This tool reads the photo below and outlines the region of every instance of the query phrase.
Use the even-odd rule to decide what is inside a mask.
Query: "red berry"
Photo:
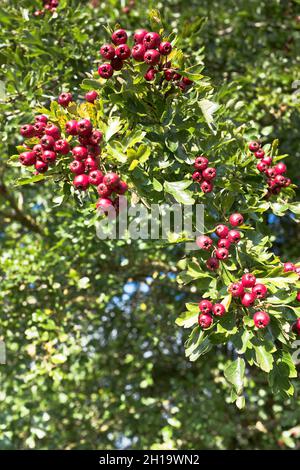
[[[61,106],[66,107],[67,107],[72,100],[73,98],[71,93],[67,92],[60,94],[58,98],[58,102]]]
[[[231,245],[231,242],[226,238],[222,238],[220,239],[219,239],[217,244],[218,246],[218,248],[226,248],[228,251]]]
[[[161,44],[159,46],[159,51],[161,55],[166,56],[170,54],[172,50],[172,46],[169,41],[168,43],[167,41],[165,42],[161,42]]]
[[[108,63],[103,63],[98,69],[98,73],[101,78],[107,79],[111,77],[112,77],[114,69],[113,69],[112,65]]]
[[[241,282],[237,282],[232,284],[231,285],[228,290],[232,295],[234,297],[240,297],[244,295],[244,288]]]
[[[123,67],[124,63],[123,62],[119,57],[116,57],[112,59],[110,63],[111,67],[116,71],[120,71]],[[105,77],[103,78],[107,78],[109,77]]]
[[[67,122],[65,126],[66,132],[68,134],[74,136],[78,134],[77,123],[77,121],[75,120],[71,120]]]
[[[214,187],[212,182],[210,181],[206,181],[206,180],[202,182],[200,186],[201,190],[205,193],[209,193],[212,192]]]
[[[258,142],[254,141],[249,143],[249,150],[254,153],[255,152],[256,152],[260,149],[261,145]]]
[[[119,183],[116,189],[117,194],[122,195],[126,193],[128,189],[128,187],[127,183],[123,181],[119,181]]]
[[[125,44],[121,44],[123,45],[118,46],[115,51],[117,57],[121,59],[121,60],[125,60],[129,58],[131,54],[131,49]]]
[[[185,86],[189,86],[193,84],[193,81],[187,77],[182,77],[182,84],[183,82]]]
[[[77,160],[75,160],[71,162],[69,166],[71,172],[77,175],[80,175],[84,173],[85,171],[85,167],[84,162]]]
[[[115,56],[115,49],[113,45],[109,44],[104,44],[100,49],[100,53],[103,58],[109,60],[113,59]]]
[[[290,178],[285,178],[285,182],[284,187],[286,187],[290,186],[292,182]]]
[[[91,156],[96,157],[100,155],[101,153],[101,149],[99,145],[88,145],[88,149],[89,153]]]
[[[132,57],[137,61],[142,62],[144,61],[144,56],[146,51],[145,47],[141,44],[135,44],[137,45],[133,46],[131,53],[132,53]]]
[[[274,166],[274,168],[276,175],[280,175],[286,172],[287,170],[287,168],[285,164],[281,162],[280,162]]]
[[[36,153],[32,151],[28,151],[30,152],[24,152],[19,155],[19,160],[23,166],[30,166],[35,164],[36,162]]]
[[[144,61],[149,65],[157,65],[159,62],[160,58],[160,54],[157,50],[153,49],[150,49],[146,51],[144,55]]]
[[[215,178],[216,176],[216,169],[212,167],[207,167],[209,168],[204,169],[202,175],[205,180],[209,180],[209,181]]]
[[[220,224],[216,227],[215,232],[219,238],[226,238],[229,232],[229,230],[227,226],[223,224]]]
[[[257,169],[261,172],[263,173],[266,172],[267,168],[268,170],[268,165],[261,160],[257,165]]]
[[[60,134],[60,130],[58,127],[51,123],[48,123],[45,129],[45,133],[46,135],[50,135],[52,137],[56,140],[60,139],[61,133]]]
[[[229,251],[225,248],[218,248],[215,252],[215,254],[218,259],[223,260],[227,259],[229,255]]]
[[[243,287],[249,288],[255,286],[256,282],[256,278],[253,274],[249,273],[247,273],[243,275],[241,280]]]
[[[103,173],[99,170],[94,170],[90,172],[88,176],[89,176],[89,180],[90,184],[97,186],[102,182],[103,178]]]
[[[208,328],[212,325],[213,321],[213,319],[211,315],[210,314],[202,313],[198,315],[198,322],[199,326],[203,329],[207,329]]]
[[[271,156],[264,156],[266,157],[262,158],[261,162],[262,162],[269,166],[272,164],[272,160],[273,160]]]
[[[57,140],[54,145],[54,150],[59,153],[63,155],[65,155],[69,153],[70,149],[69,143],[65,140],[61,139],[59,140]]]
[[[226,311],[225,307],[224,305],[220,303],[216,303],[213,307],[212,311],[215,316],[221,317],[225,315]]]
[[[42,153],[43,155],[44,149],[41,144],[37,144],[33,147],[34,148],[32,149],[34,153],[35,151],[35,153],[37,157],[41,157]]]
[[[44,162],[48,164],[55,162],[57,156],[55,152],[51,150],[45,150],[41,157]]]
[[[93,171],[98,169],[99,164],[97,159],[96,159],[90,155],[84,160],[86,170],[89,172]]]
[[[98,145],[101,141],[103,138],[103,133],[101,131],[95,130],[94,130],[90,136],[89,138],[89,142],[93,145]]]
[[[77,122],[77,130],[79,135],[84,137],[89,136],[90,136],[93,128],[91,123],[90,120],[86,119],[83,119]]]
[[[127,35],[126,31],[123,29],[119,29],[112,33],[112,40],[115,45],[117,45],[126,44],[128,36]]]
[[[173,80],[174,74],[175,73],[174,70],[169,68],[169,69],[164,70],[164,76],[167,81],[169,81]]]
[[[285,186],[285,182],[286,178],[281,174],[278,174],[274,179],[275,183],[280,186]]]
[[[267,295],[268,291],[266,286],[263,284],[256,284],[252,289],[252,293],[254,293],[258,299],[264,299]]]
[[[194,164],[195,169],[198,170],[202,171],[206,169],[208,166],[208,159],[206,157],[202,156],[197,156],[199,157],[196,157]]]
[[[85,98],[87,102],[94,103],[98,96],[98,93],[94,90],[92,90],[90,91],[85,94]]]
[[[46,125],[48,121],[48,117],[46,115],[42,114],[43,115],[39,115],[35,116],[35,121],[38,122],[44,122]]]
[[[72,151],[73,157],[77,160],[81,161],[86,159],[88,155],[88,149],[85,147],[81,146],[77,146],[72,149]]]
[[[46,127],[46,124],[42,122],[36,122],[33,127],[34,127],[35,136],[40,137],[43,135]]]
[[[151,67],[147,70],[147,71],[144,76],[145,80],[149,81],[153,81],[155,78],[155,74],[156,76],[157,70],[155,68]]]
[[[73,183],[76,189],[84,191],[87,190],[87,189],[89,185],[89,178],[88,176],[84,174],[77,175],[74,179]]]
[[[273,179],[271,178],[275,178],[276,174],[275,168],[269,168],[266,170],[266,174],[269,178]]]
[[[45,173],[48,169],[48,164],[43,161],[40,160],[36,162],[35,167],[36,171],[39,173]]]
[[[265,156],[265,153],[263,149],[260,149],[256,151],[254,155],[255,155],[256,158],[261,159]]]
[[[259,311],[261,312],[256,312],[253,317],[254,323],[257,328],[262,329],[266,327],[270,322],[270,318],[267,312],[263,311]]]
[[[97,190],[98,194],[102,197],[104,198],[108,198],[111,195],[112,191],[112,190],[107,187],[105,183],[102,182],[98,185]]]
[[[284,272],[291,272],[295,271],[295,265],[293,263],[289,262],[285,263],[284,264]]]
[[[134,42],[137,44],[142,44],[145,36],[148,32],[148,31],[144,29],[140,29],[136,31],[135,32],[133,38],[134,38]]]
[[[45,150],[52,150],[54,147],[55,141],[52,136],[45,135],[41,138],[40,143]]]
[[[105,175],[103,179],[103,183],[110,189],[114,190],[118,185],[120,181],[120,177],[115,173],[111,172]]]
[[[230,230],[228,233],[228,238],[230,242],[234,243],[238,243],[240,241],[241,237],[241,235],[239,231],[235,230]]]
[[[242,225],[244,222],[244,217],[239,213],[232,213],[229,218],[229,223],[232,225],[230,226],[234,226],[234,227]]]
[[[143,43],[146,49],[155,49],[159,47],[161,40],[160,36],[158,33],[154,32],[149,32],[144,36]]]
[[[296,333],[298,335],[300,335],[300,318],[298,318],[294,323],[292,326],[292,331]]]
[[[246,292],[243,296],[242,299],[242,304],[246,307],[250,307],[255,302],[256,298],[255,294],[251,292],[251,293]]]
[[[203,235],[202,235],[198,237],[197,236],[196,243],[199,248],[207,251],[211,249],[213,242],[213,241],[210,237]]]
[[[21,135],[26,138],[30,138],[35,136],[35,130],[33,125],[29,124],[26,124],[21,127],[20,132]]]
[[[202,178],[202,173],[198,171],[196,171],[192,174],[192,178],[193,180],[198,182],[199,183],[201,182]]]
[[[113,203],[109,198],[105,198],[103,197],[98,200],[96,204],[97,209],[101,209],[99,210],[105,214],[106,214],[111,211],[114,206],[113,207]]]
[[[199,302],[199,308],[202,313],[210,313],[212,310],[213,306],[212,302],[209,301],[204,299]]]
[[[219,267],[219,260],[217,258],[213,257],[212,257],[208,259],[206,263],[207,268],[212,271],[217,270]]]

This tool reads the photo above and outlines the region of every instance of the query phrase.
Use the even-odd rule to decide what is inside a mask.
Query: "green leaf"
[[[234,386],[237,395],[241,395],[243,391],[244,383],[245,366],[245,362],[243,358],[239,357],[234,361],[232,362],[226,367],[224,371],[224,375],[226,379],[230,384]]]
[[[195,202],[192,196],[192,192],[191,191],[187,191],[187,189],[192,183],[191,181],[183,180],[184,181],[171,182],[165,181],[164,184],[164,190],[168,193],[172,195],[177,202],[182,204],[191,205]]]
[[[261,345],[262,346],[256,346],[254,347],[256,356],[256,361],[258,365],[262,370],[266,372],[270,372],[272,370],[274,361],[273,355],[271,353],[267,351],[265,346]]]

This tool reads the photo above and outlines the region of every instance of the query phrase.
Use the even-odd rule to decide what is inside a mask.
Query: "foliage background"
[[[182,47],[191,62],[203,59],[206,73],[216,88],[219,101],[226,106],[230,119],[258,130],[269,140],[279,138],[283,153],[289,153],[289,172],[299,183],[299,102],[293,98],[293,83],[299,78],[300,1],[191,1],[137,2],[128,15],[122,12],[125,2],[113,1],[85,2],[61,0],[57,18],[33,18],[32,13],[40,1],[4,1],[0,5],[0,49],[1,79],[6,86],[1,88],[0,233],[0,337],[4,339],[7,347],[7,364],[1,365],[0,408],[0,448],[5,449],[33,448],[38,449],[134,448],[175,449],[271,449],[298,448],[300,432],[299,398],[288,400],[271,394],[264,377],[256,370],[247,370],[247,406],[242,412],[229,402],[229,389],[221,371],[234,352],[221,347],[208,355],[205,361],[188,363],[183,350],[184,336],[174,322],[191,295],[189,289],[179,289],[175,281],[178,261],[183,254],[180,247],[161,248],[152,243],[100,242],[87,224],[84,212],[70,203],[56,208],[51,185],[44,184],[18,188],[13,185],[17,170],[5,164],[19,142],[18,126],[33,117],[35,105],[46,105],[64,89],[81,95],[80,83],[96,66],[99,48],[105,37],[104,25],[119,23],[126,28],[149,27],[148,12],[153,5],[162,11],[164,21],[185,38]],[[275,250],[285,260],[297,260],[300,235],[299,227],[288,215],[282,218],[270,217],[268,221],[276,239]]]

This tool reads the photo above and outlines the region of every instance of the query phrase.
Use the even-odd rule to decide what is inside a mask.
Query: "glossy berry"
[[[220,224],[216,227],[215,232],[219,238],[226,238],[229,232],[229,230],[227,226],[222,224]]]
[[[212,311],[215,316],[221,317],[225,315],[226,311],[225,307],[224,305],[220,303],[216,303],[213,307]]]
[[[108,63],[105,63],[98,67],[98,73],[101,78],[107,79],[111,77],[112,77],[114,69],[113,69],[112,65]]]
[[[113,207],[113,203],[109,198],[103,197],[99,199],[96,204],[97,209],[98,209],[105,214],[106,214],[112,210],[114,206]]]
[[[89,153],[91,156],[96,157],[100,155],[101,153],[101,149],[99,145],[88,145],[88,149]]]
[[[146,51],[144,55],[144,61],[149,65],[157,65],[159,62],[160,58],[160,54],[157,50],[153,49],[150,49]]]
[[[121,59],[121,60],[125,60],[129,58],[131,54],[131,49],[125,44],[124,44],[117,47],[115,52],[117,57]]]
[[[291,272],[295,271],[295,265],[293,263],[289,262],[285,263],[284,262],[284,267],[283,271],[286,272]]]
[[[220,260],[224,260],[228,258],[229,254],[229,251],[225,248],[218,248],[215,252],[215,256]]]
[[[202,313],[210,313],[212,310],[213,306],[212,302],[209,301],[204,299],[199,302],[199,308]]]
[[[81,161],[86,159],[88,155],[88,149],[85,147],[81,146],[77,146],[72,149],[72,151],[73,157],[77,160]]]
[[[98,165],[98,160],[93,157],[90,155],[84,160],[86,170],[89,172],[93,171],[98,169],[99,163]]]
[[[144,61],[144,56],[146,51],[145,47],[141,44],[135,44],[137,45],[133,46],[131,53],[133,58],[137,61],[141,62]]]
[[[36,171],[39,173],[45,173],[48,169],[48,164],[43,161],[40,160],[36,162],[35,167]]]
[[[60,130],[58,127],[51,123],[48,123],[46,127],[45,128],[45,133],[46,135],[50,135],[52,137],[56,140],[60,139],[61,135]]]
[[[244,295],[244,288],[241,282],[237,282],[232,284],[231,284],[228,290],[232,295],[234,297],[240,297]]]
[[[123,67],[124,63],[123,62],[119,57],[116,57],[111,60],[110,64],[114,71],[120,71]]]
[[[246,307],[250,307],[255,302],[256,298],[255,294],[251,292],[251,293],[246,292],[243,296],[242,299],[242,305],[244,305]]]
[[[200,186],[201,190],[205,193],[209,193],[212,192],[214,187],[212,182],[208,181],[206,181],[206,180],[202,182]]]
[[[35,136],[35,130],[33,125],[29,124],[26,124],[21,127],[20,132],[21,135],[26,138],[30,138]]]
[[[153,81],[155,78],[155,74],[156,76],[157,70],[155,68],[151,67],[147,70],[147,71],[144,76],[145,80],[149,81]]]
[[[299,318],[293,323],[292,327],[292,331],[298,335],[300,335],[300,318]]]
[[[219,260],[217,259],[218,258],[212,257],[207,260],[206,265],[209,270],[214,271],[218,269],[219,267]]]
[[[241,235],[239,231],[235,230],[230,230],[228,233],[228,238],[230,242],[234,243],[238,243],[240,241],[241,237]]]
[[[172,50],[172,44],[171,46],[170,42],[161,42],[161,44],[159,46],[159,51],[161,55],[166,56],[170,54]]]
[[[197,156],[199,157],[196,157],[194,164],[195,169],[201,171],[205,170],[208,166],[208,159],[206,157],[202,156]]]
[[[143,41],[145,36],[148,32],[147,30],[143,29],[138,29],[140,30],[136,30],[133,37],[134,39],[135,44],[143,44]]]
[[[159,47],[161,40],[160,36],[158,33],[154,32],[149,32],[144,36],[143,43],[146,49],[155,49]]]
[[[254,153],[258,151],[260,148],[261,147],[259,143],[255,141],[249,143],[249,150]]]
[[[202,173],[198,171],[194,171],[196,172],[193,172],[192,177],[193,180],[197,182],[201,182],[202,178]]]
[[[75,174],[76,175],[80,175],[84,173],[85,171],[85,166],[83,161],[75,160],[71,162],[69,166],[71,172]]]
[[[266,172],[266,170],[270,167],[267,164],[262,161],[260,161],[257,165],[257,169],[262,173]]]
[[[286,179],[282,174],[278,174],[274,179],[275,183],[280,186],[284,186],[285,185],[285,181]]]
[[[115,45],[117,45],[126,44],[128,36],[127,35],[126,31],[123,29],[119,29],[112,33],[112,40]]]
[[[174,74],[174,70],[169,68],[169,69],[164,70],[164,76],[167,81],[169,81],[173,80]]]
[[[84,191],[87,190],[87,189],[89,185],[89,178],[88,176],[84,174],[77,175],[74,179],[73,183],[76,189]]]
[[[66,107],[67,107],[72,100],[73,98],[71,93],[67,92],[60,94],[58,98],[58,102],[61,106]]]
[[[89,176],[89,183],[93,185],[97,186],[102,182],[103,178],[103,173],[99,170],[94,170],[90,172],[88,176]]]
[[[241,280],[243,287],[247,288],[251,288],[251,287],[255,286],[256,282],[256,278],[253,274],[249,273],[247,273],[242,276]]]
[[[44,162],[48,164],[54,163],[57,157],[56,153],[54,151],[50,150],[45,150],[41,157]]]
[[[59,153],[63,155],[64,155],[68,154],[70,150],[70,146],[68,142],[66,140],[60,139],[61,140],[57,140],[54,145],[54,150]]]
[[[42,114],[40,115],[35,116],[35,121],[38,122],[44,122],[46,125],[48,121],[48,117],[46,115]]]
[[[287,170],[287,168],[285,164],[281,162],[280,162],[274,166],[274,168],[276,175],[280,175],[286,172]]]
[[[257,328],[262,329],[266,327],[270,322],[270,318],[267,312],[263,311],[259,311],[261,312],[256,312],[253,317],[254,323]]]
[[[44,149],[41,144],[37,144],[33,147],[32,151],[35,152],[35,153],[37,157],[41,157],[42,153],[43,155]]]
[[[264,156],[266,157],[262,158],[261,162],[262,162],[269,166],[272,164],[272,160],[273,160],[271,156]]]
[[[210,237],[203,235],[199,236],[198,236],[196,240],[196,243],[199,248],[207,251],[211,249],[213,242],[213,241]]]
[[[19,160],[22,165],[26,166],[30,166],[35,164],[36,162],[36,153],[32,151],[28,151],[30,152],[24,152],[19,155]]]
[[[215,178],[216,176],[216,169],[212,167],[207,167],[209,168],[204,169],[202,173],[203,178],[206,180],[211,180]]]
[[[103,183],[110,189],[115,189],[118,185],[120,181],[120,177],[115,173],[111,172],[105,175],[103,179]]]
[[[273,179],[271,178],[275,178],[276,175],[275,168],[269,168],[266,170],[266,174],[269,178]]]
[[[41,138],[40,143],[45,150],[52,150],[54,147],[55,141],[52,136],[45,135]]]
[[[98,96],[98,95],[97,91],[93,90],[90,91],[85,94],[85,98],[87,102],[92,103],[94,103]]]
[[[109,44],[104,44],[100,49],[100,53],[103,58],[109,60],[113,59],[115,56],[115,49],[113,45]]]
[[[263,149],[260,149],[254,153],[255,157],[259,159],[262,159],[265,155],[265,153]]]
[[[79,135],[84,137],[89,136],[91,135],[92,129],[92,123],[87,119],[83,119],[77,122],[77,130]]]
[[[193,81],[187,77],[182,77],[182,82],[187,86],[189,86],[193,84]]]
[[[71,120],[66,123],[65,128],[67,134],[74,136],[78,134],[77,123],[77,121],[75,120]]]
[[[231,245],[231,242],[226,238],[222,238],[220,239],[219,239],[217,244],[218,246],[218,248],[226,248],[228,251]]]
[[[89,142],[93,145],[97,145],[102,141],[103,137],[103,133],[101,131],[95,130],[94,130],[89,137]]]
[[[263,284],[256,284],[256,285],[252,287],[252,293],[254,293],[258,299],[264,299],[267,295],[268,291],[266,286]]]
[[[198,315],[198,322],[199,326],[203,329],[207,329],[208,328],[212,325],[213,321],[213,319],[211,315],[210,314],[202,313]]]
[[[230,215],[229,220],[230,225],[234,227],[242,225],[244,222],[244,217],[239,213],[234,213]]]
[[[97,190],[98,194],[102,197],[104,198],[108,198],[112,194],[112,190],[107,187],[105,183],[102,182],[98,185]]]
[[[117,194],[122,195],[123,195],[127,192],[128,188],[128,187],[127,183],[123,181],[119,181],[118,186],[117,185],[116,190]]]
[[[44,134],[46,126],[46,124],[42,122],[36,122],[33,127],[34,127],[34,132],[35,136],[40,137]]]

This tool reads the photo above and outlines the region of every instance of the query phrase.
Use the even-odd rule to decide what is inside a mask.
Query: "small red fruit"
[[[36,171],[39,173],[45,173],[48,169],[48,164],[43,161],[40,160],[36,162],[35,167]]]
[[[214,271],[218,269],[219,267],[219,260],[217,259],[218,258],[212,257],[207,260],[206,265],[209,270]]]
[[[109,44],[104,44],[100,49],[100,53],[103,58],[109,60],[113,59],[115,56],[115,49],[113,45]]]
[[[229,230],[227,226],[222,224],[220,224],[216,227],[215,232],[219,238],[226,238],[229,232]]]
[[[160,36],[158,33],[154,32],[149,32],[144,36],[143,43],[146,49],[155,49],[159,47],[161,40]]]
[[[139,30],[135,31],[133,38],[134,38],[134,42],[137,44],[142,44],[145,36],[148,32],[147,30],[143,29],[137,29]]]
[[[299,318],[293,323],[292,327],[292,331],[298,335],[300,335],[300,318]]]
[[[196,172],[193,172],[192,177],[193,180],[199,183],[201,182],[202,178],[202,173],[198,171],[194,171]]]
[[[106,174],[103,179],[103,182],[108,188],[113,190],[116,189],[120,181],[120,178],[116,173],[110,172]]]
[[[129,58],[131,54],[131,49],[125,44],[121,44],[123,45],[118,46],[115,51],[117,57],[121,59],[121,60],[125,60]]]
[[[107,187],[105,183],[102,182],[98,185],[97,190],[98,194],[103,198],[108,198],[112,194],[112,190]]]
[[[145,80],[149,81],[153,81],[155,78],[156,73],[158,72],[155,68],[151,67],[147,70],[147,71],[144,76]]]
[[[229,223],[232,225],[230,226],[234,226],[234,227],[242,225],[244,222],[244,217],[239,213],[232,213],[229,218]]]
[[[224,305],[220,303],[216,303],[213,307],[212,311],[215,316],[221,317],[225,315],[226,311],[225,307]]]
[[[52,150],[54,147],[55,141],[52,136],[45,135],[40,139],[40,143],[45,150]]]
[[[276,175],[280,175],[285,173],[287,170],[287,168],[285,164],[281,162],[280,162],[274,166],[274,168]]]
[[[98,67],[98,73],[101,78],[108,79],[111,77],[112,77],[114,70],[111,64],[107,63],[105,63]]]
[[[274,179],[275,183],[280,186],[285,186],[285,182],[286,178],[281,174],[278,174]]]
[[[61,140],[57,140],[54,145],[54,150],[59,153],[63,155],[64,155],[68,154],[70,150],[70,146],[68,142],[66,140],[60,139]]]
[[[85,171],[85,167],[84,162],[77,160],[75,160],[71,162],[69,166],[71,172],[75,174],[76,175],[80,175],[84,173]]]
[[[91,172],[98,169],[99,164],[97,159],[90,155],[85,159],[84,164],[85,162],[85,167],[88,172]]]
[[[86,159],[88,155],[88,149],[85,147],[81,146],[77,146],[72,149],[72,151],[73,157],[77,160],[81,161]]]
[[[218,248],[226,248],[228,251],[231,245],[231,242],[226,238],[222,238],[220,239],[219,239],[217,244],[218,246]]]
[[[77,175],[74,179],[73,183],[76,189],[84,191],[86,191],[89,185],[89,178],[88,176],[84,174]]]
[[[261,312],[256,312],[253,317],[254,323],[256,327],[260,329],[264,329],[270,322],[270,318],[267,312],[263,311],[259,311]]]
[[[54,163],[57,157],[56,153],[54,151],[50,150],[45,150],[41,157],[44,162],[48,164]]]
[[[35,116],[35,121],[38,122],[44,122],[46,125],[48,121],[48,117],[46,115],[42,114],[43,115],[39,115]]]
[[[265,156],[261,161],[267,165],[270,166],[272,164],[272,160],[273,160],[271,156]]]
[[[198,317],[198,322],[199,326],[203,329],[207,329],[208,328],[212,325],[213,321],[213,319],[211,315],[210,314],[200,313]]]
[[[216,257],[220,260],[224,260],[228,258],[229,254],[229,251],[225,248],[218,248],[215,252]]]
[[[205,180],[209,180],[209,181],[215,178],[216,176],[216,169],[212,167],[207,167],[209,168],[204,169],[202,175]]]
[[[112,40],[115,45],[117,45],[126,44],[128,37],[126,31],[123,29],[119,29],[112,33]]]
[[[90,91],[85,94],[85,98],[87,102],[94,103],[98,96],[98,93],[94,90],[92,90]]]
[[[36,153],[32,151],[28,151],[30,152],[24,152],[19,155],[19,160],[23,166],[30,166],[35,164],[36,162]]]
[[[258,142],[254,141],[249,143],[249,150],[254,153],[258,151],[259,150],[261,146]]]
[[[40,137],[43,135],[46,127],[46,124],[42,122],[36,122],[33,127],[34,127],[35,136]]]
[[[269,166],[261,160],[257,165],[257,169],[261,172],[263,173],[267,171],[265,170],[267,170]]]
[[[199,248],[207,251],[211,249],[213,242],[213,241],[210,237],[203,235],[202,235],[198,237],[197,236],[196,243]]]
[[[41,144],[37,144],[33,147],[32,151],[35,152],[35,153],[37,157],[41,157],[42,153],[43,155],[44,149]]]
[[[78,134],[77,123],[77,121],[75,120],[71,120],[67,122],[65,126],[66,132],[68,134],[74,136]]]
[[[240,297],[244,295],[244,288],[241,282],[237,282],[232,284],[231,285],[228,290],[232,295],[234,297]]]
[[[170,54],[172,50],[172,46],[169,41],[168,43],[167,41],[165,42],[161,42],[161,44],[159,46],[159,51],[161,55],[166,56]]]
[[[243,296],[242,299],[242,304],[246,307],[250,307],[254,303],[256,299],[256,295],[255,294],[251,292],[251,293],[246,292]]]
[[[93,145],[97,145],[102,141],[103,137],[103,133],[101,131],[95,130],[94,130],[90,136],[89,138],[89,142]]]
[[[208,159],[206,157],[202,156],[197,156],[199,157],[196,157],[194,164],[195,169],[198,170],[202,171],[206,169],[208,166]]]
[[[212,310],[213,306],[212,302],[209,301],[204,299],[199,302],[199,308],[202,313],[210,313]]]
[[[79,135],[84,137],[89,136],[90,136],[93,128],[91,123],[90,120],[86,119],[83,119],[77,122],[77,130]]]
[[[263,284],[256,284],[252,289],[252,293],[254,293],[258,299],[264,299],[267,295],[268,291],[266,286]]]
[[[268,168],[266,171],[266,175],[270,178],[272,179],[275,178],[276,174],[275,168]]]
[[[128,188],[128,187],[127,183],[123,181],[119,181],[119,183],[116,189],[117,194],[122,195],[123,195],[127,192]]]
[[[205,193],[209,193],[212,192],[214,187],[212,182],[210,181],[206,181],[206,180],[202,182],[200,186],[201,190]]]
[[[289,262],[285,263],[284,262],[284,267],[283,271],[286,272],[291,272],[295,271],[295,265],[293,263]]]
[[[111,60],[110,64],[114,71],[120,71],[123,67],[124,63],[123,62],[119,57],[116,57]]]
[[[50,135],[52,137],[56,140],[60,139],[61,133],[60,134],[60,130],[58,127],[51,123],[48,123],[45,129],[45,133],[46,135]]]
[[[21,135],[26,138],[30,138],[35,136],[35,130],[33,125],[29,124],[26,124],[21,127],[20,132]]]
[[[255,286],[256,282],[256,278],[253,274],[249,273],[247,273],[242,276],[241,280],[243,287],[249,288]]]
[[[58,102],[61,106],[66,107],[67,107],[72,100],[73,98],[71,93],[67,92],[60,94],[58,98]]]
[[[157,50],[153,49],[150,49],[146,51],[144,55],[144,60],[148,65],[152,65],[153,66],[158,64],[160,59],[160,54]]]
[[[109,198],[105,198],[103,197],[98,200],[96,204],[97,209],[99,209],[101,213],[102,212],[107,215],[110,211],[111,212],[114,207],[113,203]]]
[[[97,186],[102,182],[103,178],[103,173],[99,170],[94,170],[90,172],[88,176],[89,176],[89,183],[93,185]]]
[[[240,241],[241,237],[241,235],[239,231],[235,230],[230,230],[228,233],[228,238],[230,242],[234,243],[238,243]]]
[[[145,47],[141,44],[135,44],[137,45],[133,46],[132,51],[131,51],[133,59],[137,60],[135,61],[143,62],[144,60],[144,56],[146,51]]]
[[[254,155],[255,155],[256,158],[261,159],[265,156],[265,153],[263,149],[260,149],[256,151]]]

